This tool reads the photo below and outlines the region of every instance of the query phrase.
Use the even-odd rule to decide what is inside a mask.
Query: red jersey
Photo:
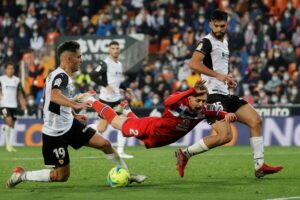
[[[189,107],[187,97],[193,95],[195,92],[194,87],[186,91],[173,94],[165,100],[165,109],[162,117],[155,117],[133,118],[128,118],[124,123],[122,127],[122,132],[125,137],[129,137],[134,136],[139,139],[142,140],[147,148],[151,148],[163,146],[170,144],[176,141],[187,134],[189,132],[201,121],[205,118],[204,114],[200,112],[192,112]],[[217,115],[217,112],[212,113]]]

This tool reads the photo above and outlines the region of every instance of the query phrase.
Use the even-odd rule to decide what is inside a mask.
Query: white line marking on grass
[[[287,200],[296,199],[300,199],[300,196],[295,196],[293,197],[285,197],[279,198],[265,199],[268,200]]]
[[[225,156],[248,156],[253,154],[251,153],[215,153],[211,152],[207,154],[203,154],[206,156],[220,157],[220,156],[224,157]],[[0,158],[0,161],[4,161],[27,160],[39,160],[44,159],[41,157],[22,157],[18,158]],[[102,156],[87,156],[79,157],[73,156],[72,159],[104,159],[104,157]],[[289,153],[283,152],[279,152],[275,153],[268,153],[268,155],[300,155],[300,152],[287,152]],[[156,155],[150,155],[146,157],[156,157]]]

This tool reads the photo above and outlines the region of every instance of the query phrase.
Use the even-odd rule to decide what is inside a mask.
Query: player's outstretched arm
[[[60,89],[55,88],[51,90],[51,101],[57,104],[64,106],[70,107],[76,110],[84,109],[91,106],[89,102],[78,103],[68,98],[63,95]]]
[[[217,117],[221,119],[223,119],[228,122],[233,122],[237,120],[237,116],[233,113],[229,113],[224,111],[218,110],[217,111],[213,110],[208,110],[207,107],[204,107],[202,111],[205,116],[208,117]]]

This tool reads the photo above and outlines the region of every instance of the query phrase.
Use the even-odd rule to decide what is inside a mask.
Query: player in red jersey
[[[81,94],[74,98],[79,102],[83,102],[90,101],[94,109],[100,116],[108,121],[113,127],[122,131],[123,136],[128,137],[135,137],[143,142],[146,148],[151,148],[164,146],[173,143],[188,133],[201,121],[208,116],[213,116],[224,119],[226,121],[235,121],[236,117],[235,114],[222,111],[210,111],[206,109],[207,91],[206,87],[204,85],[205,81],[198,81],[193,88],[190,89],[183,92],[178,92],[173,94],[165,100],[165,109],[162,117],[148,117],[138,118],[127,105],[123,105],[124,109],[123,113],[126,117],[117,115],[113,109],[107,105],[100,102],[89,94],[87,93]],[[224,131],[231,131],[229,124],[228,127],[224,127]]]

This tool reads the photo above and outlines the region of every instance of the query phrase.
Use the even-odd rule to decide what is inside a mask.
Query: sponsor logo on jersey
[[[59,78],[55,80],[54,85],[55,86],[61,87],[60,86],[62,82],[62,79],[60,78]]]
[[[203,46],[203,42],[201,41],[198,45],[196,49],[196,50],[200,51],[201,50]]]
[[[63,165],[64,164],[64,160],[62,159],[61,159],[57,161],[60,163],[58,164]]]

